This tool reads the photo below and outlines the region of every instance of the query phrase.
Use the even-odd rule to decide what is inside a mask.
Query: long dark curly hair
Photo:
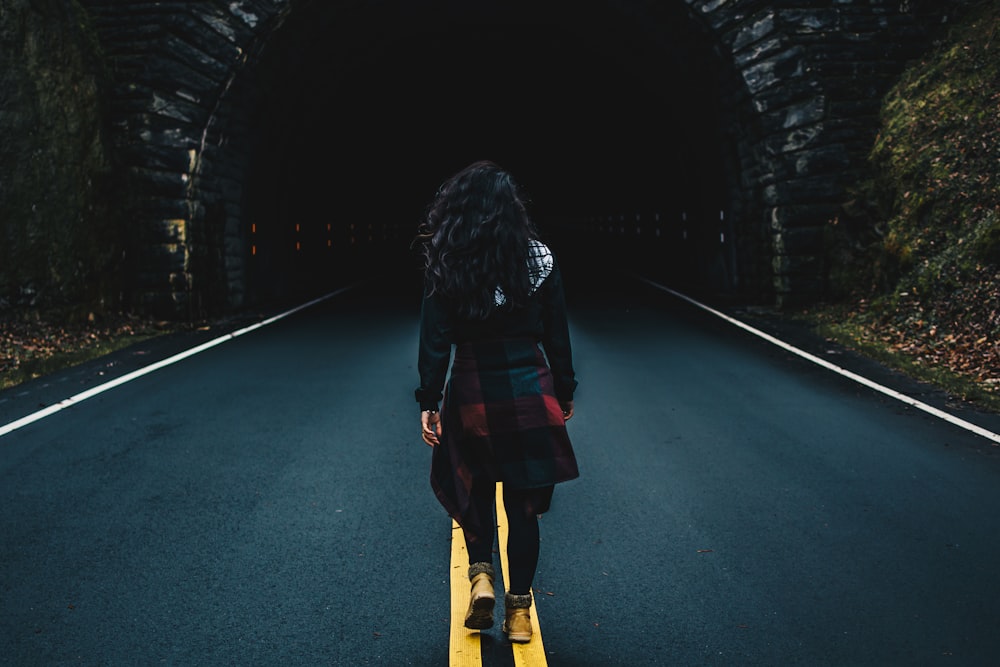
[[[521,189],[508,172],[490,160],[480,160],[469,165],[445,181],[428,207],[425,219],[421,224],[415,241],[422,244],[425,284],[428,293],[440,293],[453,302],[460,316],[472,319],[485,319],[498,308],[515,308],[524,303],[532,291],[528,268],[530,242],[537,238],[537,231],[529,216]],[[496,291],[498,287],[503,293],[503,306],[497,306]]]

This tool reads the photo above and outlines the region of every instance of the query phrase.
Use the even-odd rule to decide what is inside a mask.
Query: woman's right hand
[[[567,421],[573,416],[574,412],[574,404],[572,400],[568,401],[560,402],[560,405],[562,409],[564,420]]]
[[[427,445],[433,447],[439,444],[439,439],[441,432],[441,425],[440,414],[437,412],[432,412],[428,410],[423,410],[421,414],[422,438]]]

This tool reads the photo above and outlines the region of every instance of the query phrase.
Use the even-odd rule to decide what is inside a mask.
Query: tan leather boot
[[[487,629],[493,627],[493,611],[495,603],[494,582],[494,569],[491,563],[478,562],[470,564],[469,571],[469,576],[471,583],[470,602],[464,624],[468,629]]]
[[[530,641],[533,633],[530,614],[530,609],[532,602],[531,594],[519,595],[509,593],[505,594],[505,619],[503,625],[503,631],[511,642],[518,643],[526,643]]]

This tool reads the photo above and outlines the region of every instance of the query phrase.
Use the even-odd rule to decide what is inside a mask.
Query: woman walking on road
[[[431,485],[439,501],[462,530],[469,554],[470,602],[464,625],[473,629],[493,628],[495,574],[492,555],[496,526],[496,483],[502,483],[502,496],[509,526],[507,552],[509,588],[506,592],[503,631],[511,642],[531,641],[531,589],[539,554],[538,515],[549,509],[555,484],[576,478],[580,474],[565,423],[573,416],[576,385],[560,269],[551,250],[539,240],[512,175],[490,161],[475,162],[445,181],[434,198],[416,239],[422,244],[424,278],[418,361],[420,385],[414,393],[421,409],[422,439],[432,447]]]

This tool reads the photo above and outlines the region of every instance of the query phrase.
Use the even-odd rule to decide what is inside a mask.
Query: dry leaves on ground
[[[72,356],[117,342],[164,331],[162,324],[127,315],[104,318],[100,321],[72,324],[48,322],[41,319],[21,320],[8,319],[0,320],[0,373],[15,371],[33,362],[51,359],[59,355]]]

